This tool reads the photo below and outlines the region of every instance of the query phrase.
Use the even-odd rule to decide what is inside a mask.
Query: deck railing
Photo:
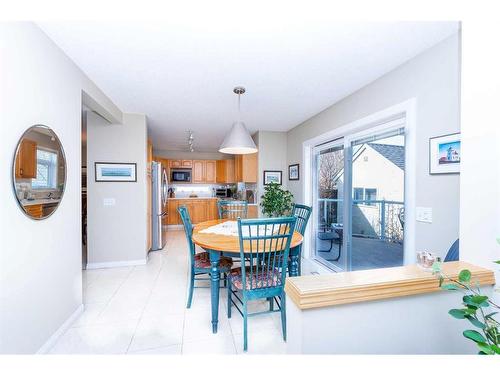
[[[402,241],[404,232],[404,203],[399,201],[379,200],[353,200],[353,216],[352,231],[353,235],[363,237],[394,241]],[[319,200],[319,211],[320,215],[319,219],[320,223],[323,228],[330,228],[333,223],[343,223],[343,199],[328,199],[324,198]]]

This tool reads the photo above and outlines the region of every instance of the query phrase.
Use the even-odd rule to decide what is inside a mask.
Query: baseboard
[[[84,305],[82,303],[71,315],[50,337],[35,354],[45,354],[49,352],[59,338],[69,329],[79,316],[83,313],[84,309]]]
[[[134,266],[143,265],[147,264],[147,258],[142,259],[127,261],[105,262],[87,263],[86,270],[92,269],[115,268],[119,267],[123,267]]]

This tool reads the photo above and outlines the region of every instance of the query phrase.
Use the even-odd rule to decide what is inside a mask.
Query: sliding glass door
[[[405,136],[403,128],[398,128],[388,131],[381,131],[368,136],[356,134],[318,146],[314,150],[314,185],[313,194],[315,216],[313,233],[316,259],[336,271],[355,270],[390,267],[403,265],[404,249]]]
[[[314,186],[313,193],[315,218],[314,216],[314,244],[316,252],[316,258],[320,261],[325,263],[329,266],[339,270],[346,270],[346,262],[347,258],[345,252],[342,252],[343,242],[342,229],[344,218],[344,150],[343,139],[341,139],[318,146],[314,150]]]

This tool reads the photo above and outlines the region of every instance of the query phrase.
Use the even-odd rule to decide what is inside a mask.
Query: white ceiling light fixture
[[[238,95],[238,120],[233,123],[231,130],[226,136],[218,151],[220,152],[230,154],[247,154],[256,153],[258,150],[245,125],[241,119],[240,96],[246,92],[245,87],[234,87],[233,92]]]

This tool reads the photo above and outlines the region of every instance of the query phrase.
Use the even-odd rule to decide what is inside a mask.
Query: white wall
[[[426,249],[444,256],[451,245],[459,236],[459,175],[430,176],[428,172],[428,142],[431,137],[460,131],[459,115],[460,81],[460,37],[456,34],[412,59],[391,72],[373,82],[288,132],[287,141],[287,152],[288,164],[300,163],[301,171],[304,167],[302,157],[302,142],[331,130],[415,97],[417,104],[417,130],[416,134],[417,176],[416,206],[433,207],[433,224],[416,222],[416,250]],[[300,181],[288,181],[288,187],[299,202],[303,200],[302,177]]]
[[[282,171],[282,184],[285,189],[287,187],[288,179],[287,154],[287,141],[286,132],[262,131],[258,131],[254,136],[254,140],[258,147],[258,178],[257,191],[258,202],[260,202],[260,196],[264,193],[263,176],[263,172],[266,170],[273,170]]]
[[[82,89],[113,116],[121,116],[119,110],[41,30],[31,23],[0,23],[0,167],[1,175],[0,194],[3,198],[0,214],[0,353],[35,353],[82,304],[81,251],[81,226],[80,145]],[[58,210],[46,220],[38,221],[31,220],[21,212],[14,197],[11,182],[12,160],[18,140],[26,129],[34,124],[44,124],[50,126],[60,139],[65,151],[67,166],[67,181],[65,193]]]
[[[144,115],[123,113],[123,124],[110,124],[99,116],[91,112],[87,112],[87,176],[88,248],[88,268],[96,268],[114,266],[121,264],[138,264],[146,262],[147,248],[147,192],[146,173],[147,151],[147,132],[146,119]],[[114,162],[137,163],[137,182],[95,182],[94,162]],[[111,198],[115,200],[115,205],[105,206],[102,201]]]
[[[460,255],[461,259],[492,269],[496,269],[497,285],[500,278],[500,266],[492,264],[492,260],[500,260],[500,246],[495,240],[500,237],[500,125],[498,119],[498,108],[500,101],[500,53],[493,46],[498,44],[498,35],[500,35],[500,23],[481,21],[463,22],[463,63],[462,152],[460,190]]]

